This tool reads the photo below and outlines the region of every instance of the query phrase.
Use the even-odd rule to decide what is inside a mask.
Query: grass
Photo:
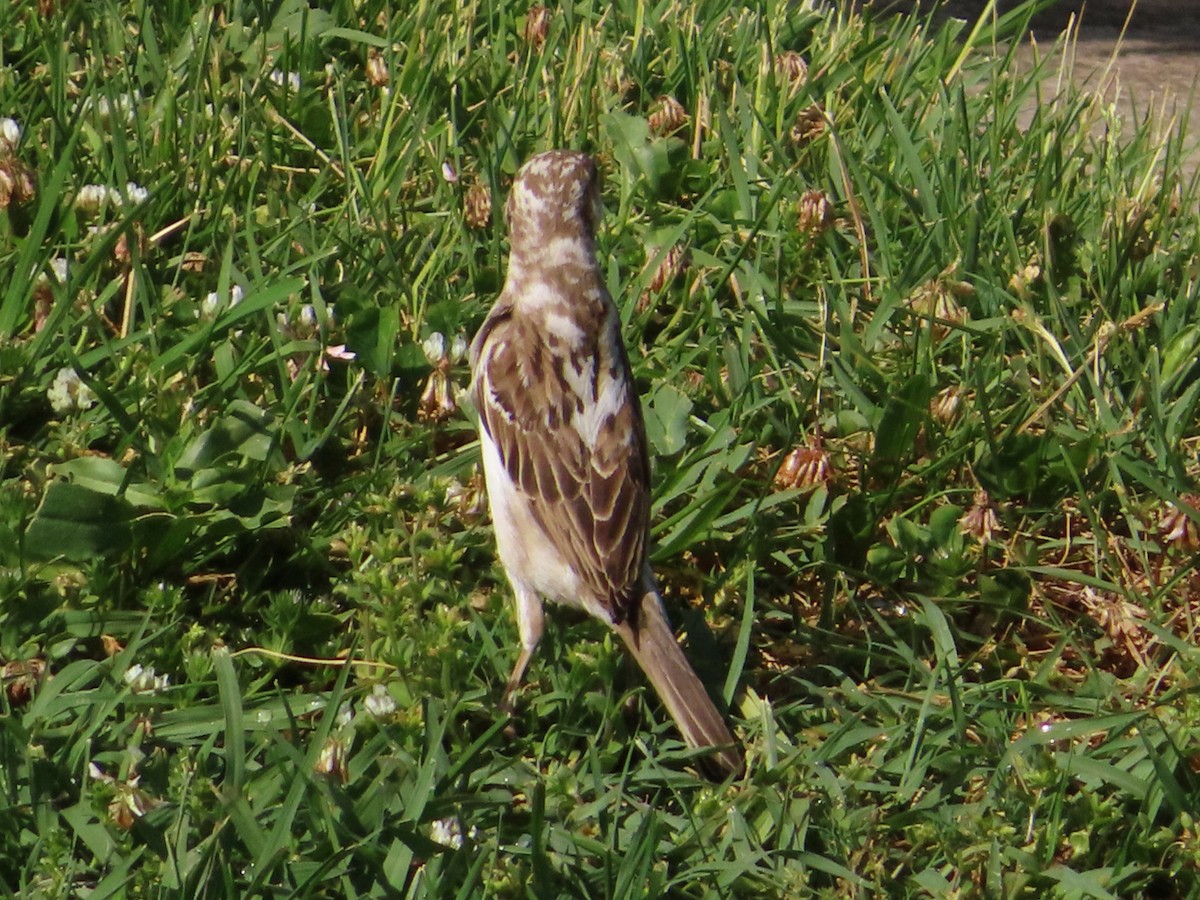
[[[1200,896],[1197,755],[1200,597],[1198,211],[1184,128],[1121,120],[1100,97],[1052,86],[1053,60],[1017,67],[1014,47],[1034,4],[969,23],[863,16],[779,0],[577,3],[539,15],[501,3],[263,2],[6,4],[0,17],[0,114],[19,121],[20,137],[0,154],[0,268],[0,655],[5,663],[0,732],[0,891],[23,896],[679,896]],[[505,188],[524,157],[554,145],[595,151],[607,175],[603,266],[622,309],[656,463],[655,564],[674,615],[745,740],[749,773],[725,785],[703,780],[643,682],[596,623],[557,610],[509,737],[495,707],[514,654],[515,629],[484,513],[461,340],[479,325],[503,278]]]

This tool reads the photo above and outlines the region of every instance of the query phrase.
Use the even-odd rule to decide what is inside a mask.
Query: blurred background
[[[1194,0],[1140,0],[1135,4],[1130,0],[1061,0],[1038,16],[1035,25],[1042,30],[1058,31],[1065,27],[1073,16],[1079,17],[1086,29],[1119,29],[1129,16],[1131,27],[1139,31],[1154,29],[1164,32],[1162,37],[1176,37],[1180,43],[1184,37],[1200,33],[1200,13]],[[946,6],[951,14],[968,18],[977,16],[987,7],[987,0],[948,0]],[[900,8],[912,8],[920,5],[930,9],[934,4],[926,0],[874,0],[876,5],[894,5]],[[1003,12],[1016,6],[1015,0],[997,0],[997,10]]]
[[[1057,39],[1070,27],[1074,38],[1065,49],[1077,86],[1100,89],[1116,100],[1124,116],[1140,119],[1149,114],[1161,121],[1189,123],[1187,130],[1194,133],[1200,99],[1194,92],[1200,71],[1200,2],[1195,0],[1059,0],[1034,18],[1031,29],[1041,56],[1053,56]],[[939,14],[973,20],[987,8],[989,0],[947,0],[943,5],[929,0],[866,0],[865,4],[905,12],[938,8]],[[1017,6],[1014,0],[997,0],[996,8],[1000,14]],[[1035,54],[1031,47],[1018,58],[1030,65]],[[1048,67],[1048,73],[1057,77],[1059,65]]]

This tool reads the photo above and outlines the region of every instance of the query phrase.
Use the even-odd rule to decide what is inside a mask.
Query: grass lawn
[[[31,897],[1200,897],[1200,571],[1200,210],[1184,129],[1121,120],[1110,103],[1011,64],[1010,44],[1038,3],[969,23],[865,16],[786,0],[581,0],[544,9],[494,0],[91,0],[0,4],[0,893]],[[558,145],[595,152],[606,179],[601,255],[643,397],[655,468],[654,561],[673,617],[746,747],[747,774],[723,784],[706,781],[638,672],[597,622],[555,609],[511,728],[496,707],[516,651],[516,631],[486,516],[463,349],[501,286],[506,252],[502,207],[514,171],[529,154]]]

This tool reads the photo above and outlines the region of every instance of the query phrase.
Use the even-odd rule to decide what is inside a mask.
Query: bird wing
[[[627,359],[615,320],[597,323],[591,347],[570,349],[508,306],[500,306],[491,315],[472,346],[475,406],[510,478],[527,499],[546,540],[580,576],[585,586],[619,624],[635,613],[646,550],[649,513],[649,469],[644,426]],[[551,598],[571,602],[580,598]]]

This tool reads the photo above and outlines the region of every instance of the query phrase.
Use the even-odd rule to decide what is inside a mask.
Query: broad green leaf
[[[162,509],[162,496],[148,484],[130,481],[130,472],[110,457],[85,456],[56,465],[51,468],[53,474],[64,476],[68,481],[96,492],[113,496],[121,496],[135,506],[141,508]]]
[[[225,413],[189,444],[176,463],[176,468],[184,478],[198,470],[219,462],[230,456],[239,459],[261,462],[266,460],[273,446],[274,436],[269,427],[274,419],[271,414],[244,400],[234,400]]]
[[[25,533],[25,548],[30,555],[41,559],[64,558],[75,561],[84,561],[125,551],[131,544],[130,522],[133,509],[128,501],[120,497],[92,490],[82,485],[56,480],[50,483]]]
[[[648,398],[645,405],[645,420],[648,440],[655,455],[665,457],[675,455],[687,445],[688,423],[693,404],[687,396],[677,389],[667,384],[661,384]]]

